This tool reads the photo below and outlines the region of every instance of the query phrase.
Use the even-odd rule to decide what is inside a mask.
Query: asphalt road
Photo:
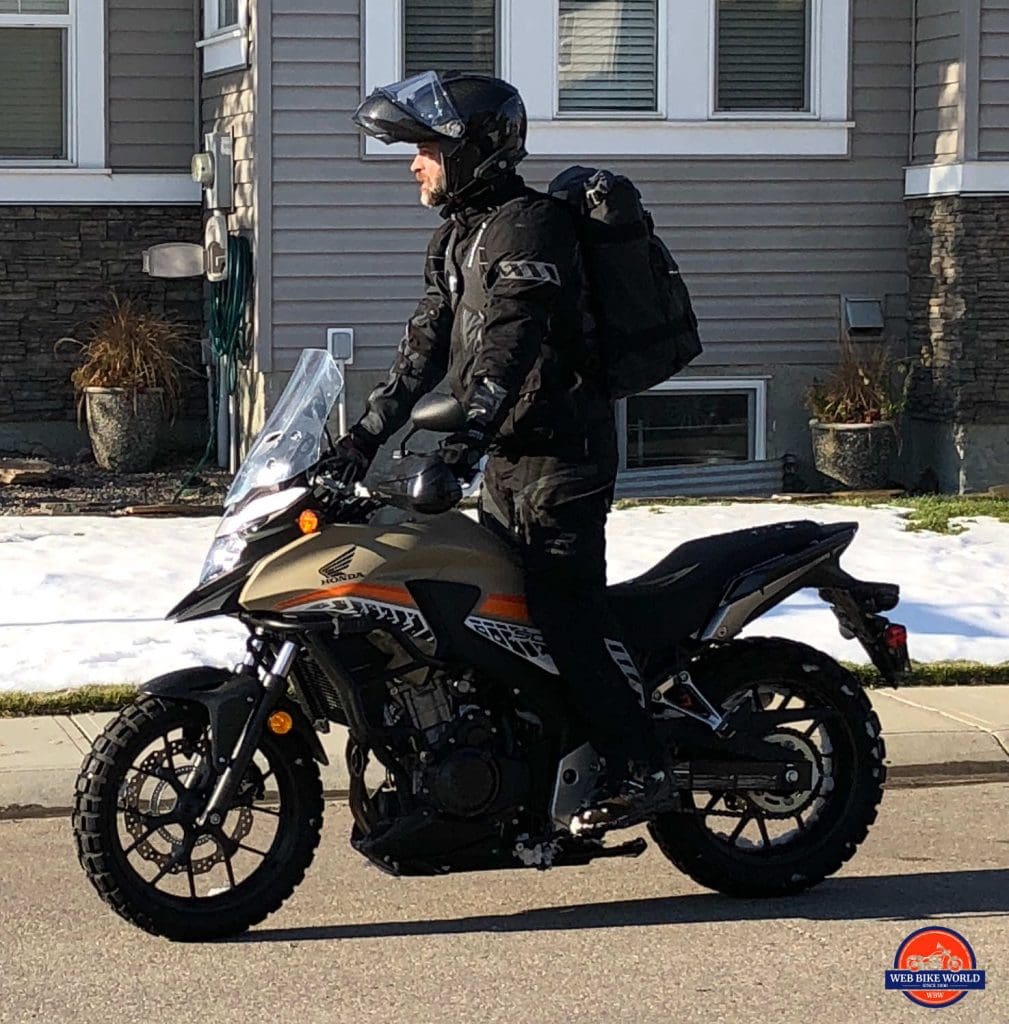
[[[452,876],[441,880],[393,880],[366,866],[344,842],[350,819],[344,807],[330,804],[321,851],[307,880],[285,907],[244,941],[213,945],[175,945],[134,930],[100,903],[77,864],[66,820],[0,821],[0,1021],[225,1022],[288,1024],[371,1022],[498,1024],[625,1021],[646,1024],[928,1021],[933,1013],[884,988],[884,973],[904,937],[928,923],[948,925],[969,939],[989,987],[940,1012],[943,1020],[995,1023],[1009,1021],[1009,830],[1006,786],[979,786],[890,791],[869,840],[845,871],[804,897],[771,903],[738,902],[704,892],[673,870],[653,848],[637,861],[605,861],[583,868]]]

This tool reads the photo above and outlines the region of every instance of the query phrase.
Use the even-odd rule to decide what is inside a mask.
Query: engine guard
[[[231,759],[247,721],[264,692],[259,678],[249,673],[205,666],[179,670],[154,678],[140,686],[140,692],[165,699],[199,704],[207,709],[210,726],[211,750],[215,765]],[[307,743],[314,759],[325,766],[329,762],[318,736],[299,705],[284,696],[276,707],[291,714],[295,732]]]

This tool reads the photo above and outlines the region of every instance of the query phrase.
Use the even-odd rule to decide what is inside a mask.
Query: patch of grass
[[[7,718],[42,715],[65,715],[119,710],[135,698],[137,694],[136,687],[124,685],[87,685],[79,688],[37,693],[19,691],[0,693],[0,717]]]
[[[728,504],[735,499],[723,498],[685,497],[671,497],[667,498],[626,498],[615,501],[612,506],[614,510],[624,510],[637,508],[660,507],[695,506],[711,504]]]
[[[89,685],[78,688],[49,693],[10,692],[0,694],[0,718],[12,718],[28,716],[77,714],[120,710],[137,696],[136,687],[123,685]],[[1009,685],[1009,663],[993,665],[962,661],[935,663],[914,663],[911,673],[900,686],[944,686]],[[867,687],[889,687],[873,666],[843,662],[845,666]]]
[[[985,495],[869,496],[841,492],[828,495],[789,495],[785,504],[799,506],[830,504],[857,507],[896,507],[908,510],[905,529],[910,532],[933,532],[952,535],[966,532],[967,526],[954,520],[972,521],[986,515],[1004,523],[1009,523],[1009,498]],[[615,510],[688,506],[740,504],[775,501],[767,498],[671,497],[667,498],[640,498],[620,499],[612,505]]]
[[[965,532],[967,526],[951,521],[955,519],[975,520],[979,517],[987,516],[1004,523],[1009,523],[1009,498],[979,495],[938,495],[897,497],[889,499],[862,498],[854,496],[839,495],[833,500],[839,504],[863,507],[894,506],[910,510],[905,528],[910,532],[926,531],[953,535]]]

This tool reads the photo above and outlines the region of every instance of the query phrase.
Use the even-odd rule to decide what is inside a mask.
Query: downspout
[[[914,164],[914,149],[916,106],[917,50],[918,0],[911,0],[911,35],[910,58],[910,103],[908,153],[908,165]]]
[[[196,46],[196,42],[202,39],[203,30],[202,11],[202,0],[193,0],[194,55],[193,66],[194,94],[193,121],[193,152],[198,153],[203,150],[202,133],[202,78],[201,69],[202,59],[200,51]]]

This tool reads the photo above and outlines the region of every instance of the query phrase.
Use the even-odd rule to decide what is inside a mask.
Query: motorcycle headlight
[[[251,535],[282,511],[294,504],[307,492],[307,488],[295,487],[258,497],[241,506],[226,512],[204,562],[198,586],[202,586],[231,571],[238,565]]]
[[[246,531],[215,537],[205,560],[198,585],[202,586],[227,573],[236,567],[248,543]]]

